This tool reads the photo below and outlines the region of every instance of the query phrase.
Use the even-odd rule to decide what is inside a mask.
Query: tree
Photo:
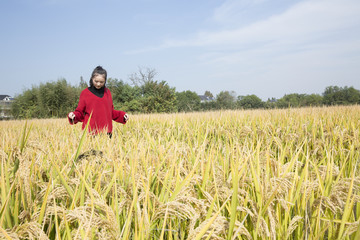
[[[278,100],[276,98],[272,97],[273,98],[267,98],[269,99],[265,102],[264,103],[264,107],[267,108],[271,108],[269,109],[274,108],[276,108],[276,104]]]
[[[79,86],[79,88],[82,90],[88,87],[87,81],[86,83],[81,75],[80,79]]]
[[[324,104],[329,105],[342,105],[355,104],[360,103],[360,92],[352,87],[349,87],[345,86],[344,88],[336,86],[329,86],[328,88],[327,86],[323,94],[323,100]]]
[[[321,95],[317,94],[309,94],[311,95],[306,95],[304,99],[304,102],[305,106],[321,106],[323,102],[323,97]]]
[[[177,108],[179,112],[185,112],[194,111],[198,111],[200,108],[200,98],[197,94],[196,92],[193,92],[189,90],[188,91],[178,92],[176,93],[177,103]]]
[[[113,102],[115,109],[120,109],[124,111],[136,112],[140,112],[142,111],[140,102],[139,101],[140,96],[141,96],[140,92],[140,88],[136,86],[133,87],[121,80],[119,80],[115,78],[108,78],[106,86],[109,88],[112,94]]]
[[[12,105],[12,113],[15,118],[37,118],[60,117],[64,117],[69,112],[75,108],[79,97],[79,93],[78,88],[73,87],[67,83],[65,79],[60,79],[55,82],[50,82],[44,83],[39,86],[34,86],[30,89],[23,92],[23,93],[16,97],[14,102]]]
[[[30,91],[30,89],[26,90],[21,94],[15,97],[13,104],[11,106],[12,115],[16,118],[30,118],[34,117],[39,116],[38,110],[39,108],[37,102],[38,104],[38,93],[37,95],[38,88],[33,87]]]
[[[138,72],[131,74],[129,78],[131,82],[132,82],[134,86],[142,86],[149,82],[154,81],[155,77],[157,74],[156,70],[151,68],[145,68],[139,67]]]
[[[246,109],[250,109],[263,108],[265,105],[263,101],[258,97],[255,95],[248,95],[246,96],[239,96],[237,102],[239,107]]]
[[[217,95],[216,100],[217,107],[220,109],[235,109],[236,105],[235,100],[235,92],[223,91]]]
[[[172,112],[177,111],[176,105],[176,101],[175,88],[170,88],[165,81],[157,82],[159,81],[149,81],[144,84],[141,88],[142,97],[141,101],[144,112],[150,113],[151,112],[159,112],[157,113],[166,112]]]
[[[277,101],[277,107],[281,108],[292,107],[299,107],[304,106],[304,104],[305,94],[301,94],[294,93],[290,94],[286,94],[281,98]]]
[[[214,98],[213,94],[209,91],[205,91],[204,95],[210,98],[210,99]]]
[[[323,94],[323,98],[324,104],[329,105],[334,105],[342,101],[342,97],[340,91],[341,93],[341,89],[337,86],[327,86]]]
[[[134,85],[134,87],[139,95],[138,98],[141,106],[141,110],[148,113],[153,112],[172,112],[177,111],[176,101],[175,88],[171,88],[165,81],[156,81],[154,77],[158,74],[155,69],[148,68],[144,69],[140,67],[138,72],[130,75],[130,79]]]

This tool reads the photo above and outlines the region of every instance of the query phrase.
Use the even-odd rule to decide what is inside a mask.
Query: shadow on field
[[[92,150],[87,151],[83,153],[78,156],[77,160],[81,160],[94,156],[99,157],[103,157],[103,152],[101,151],[92,149]]]

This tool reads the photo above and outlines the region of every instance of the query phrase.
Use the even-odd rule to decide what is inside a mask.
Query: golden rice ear
[[[153,114],[138,114],[132,116],[133,122],[131,128],[116,128],[116,133],[111,140],[105,135],[91,138],[80,126],[68,127],[62,119],[37,119],[25,121],[0,121],[0,239],[198,239],[300,239],[325,238],[332,239],[359,239],[359,195],[360,187],[359,152],[360,106],[240,111],[219,111],[199,113]]]

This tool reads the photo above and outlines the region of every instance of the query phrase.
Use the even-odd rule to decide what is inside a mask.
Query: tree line
[[[135,113],[191,112],[196,111],[204,111],[226,109],[260,109],[314,106],[333,105],[351,105],[360,103],[360,91],[352,87],[327,86],[322,94],[302,94],[294,93],[285,95],[279,99],[273,98],[263,101],[255,95],[237,96],[234,91],[222,91],[215,96],[210,91],[206,91],[201,97],[195,92],[190,90],[178,92],[165,81],[155,80],[157,73],[154,69],[146,69],[141,69],[129,77],[131,83],[126,83],[122,80],[114,78],[108,78],[106,84],[112,93],[113,101],[115,109],[119,109],[125,111]],[[81,76],[80,83],[76,86],[71,85],[64,79],[40,84],[24,91],[16,97],[12,105],[12,114],[14,118],[36,118],[63,117],[76,108],[81,91],[88,86]]]

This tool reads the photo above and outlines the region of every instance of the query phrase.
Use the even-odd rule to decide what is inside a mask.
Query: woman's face
[[[98,75],[96,75],[92,78],[93,84],[96,89],[100,89],[101,88],[105,85],[105,79],[104,75],[96,74]]]

